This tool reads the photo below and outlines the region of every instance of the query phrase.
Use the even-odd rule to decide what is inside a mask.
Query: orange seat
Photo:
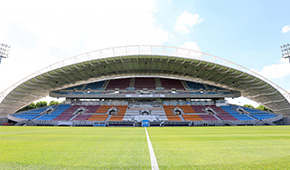
[[[176,107],[171,105],[168,106],[164,105],[163,107],[166,115],[173,115],[173,109]]]
[[[195,113],[194,109],[190,106],[188,105],[178,105],[179,108],[182,109],[184,113]]]
[[[122,121],[124,116],[112,115],[109,120],[110,121]]]
[[[107,113],[108,109],[111,109],[109,108],[113,107],[113,105],[101,105],[96,111],[95,113]]]
[[[185,120],[188,121],[202,121],[203,119],[198,115],[182,115]]]
[[[127,105],[121,106],[122,105],[118,106],[115,106],[117,110],[118,110],[117,115],[123,115],[124,116],[126,112],[128,106]]]
[[[170,121],[181,121],[181,118],[179,116],[175,115],[176,116],[170,115],[172,116],[167,116],[167,119]]]
[[[117,113],[116,115],[112,115],[109,120],[110,121],[122,121],[128,107],[127,105],[121,106],[123,105],[119,105],[114,107],[117,109]]]
[[[93,115],[87,120],[92,121],[105,121],[107,119],[108,115]]]
[[[171,121],[181,121],[180,117],[178,115],[174,115],[173,112],[173,108],[174,110],[175,106],[171,105],[166,106],[168,105],[163,105],[164,110],[168,120]]]

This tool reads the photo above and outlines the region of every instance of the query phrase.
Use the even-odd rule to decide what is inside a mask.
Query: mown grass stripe
[[[159,169],[156,157],[155,156],[154,150],[149,137],[146,127],[145,128],[145,129],[147,140],[149,151],[150,155],[151,163],[152,170],[159,170]]]

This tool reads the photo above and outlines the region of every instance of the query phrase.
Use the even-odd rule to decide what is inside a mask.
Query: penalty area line
[[[155,154],[153,148],[153,147],[150,140],[146,127],[145,128],[145,129],[147,140],[149,151],[150,155],[151,163],[152,170],[159,170],[159,169],[156,157],[155,158]]]

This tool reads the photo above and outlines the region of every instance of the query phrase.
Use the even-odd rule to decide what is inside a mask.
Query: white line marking
[[[159,169],[156,157],[155,158],[155,154],[153,148],[153,147],[150,140],[146,127],[145,128],[145,129],[147,140],[149,151],[150,155],[151,163],[152,170],[159,170]]]

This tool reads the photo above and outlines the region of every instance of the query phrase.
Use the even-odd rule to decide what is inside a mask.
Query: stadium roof
[[[246,68],[232,62],[203,52],[173,47],[144,45],[140,46],[131,46],[117,47],[99,50],[86,53],[63,60],[34,73],[18,82],[3,92],[0,97],[0,115],[5,115],[13,113],[34,101],[42,98],[48,95],[50,91],[59,90],[65,88],[96,81],[117,78],[144,76],[152,76],[178,79],[199,82],[238,91],[245,97],[257,102],[271,109],[276,113],[281,113],[285,115],[290,115],[290,97],[289,93],[269,80]]]

